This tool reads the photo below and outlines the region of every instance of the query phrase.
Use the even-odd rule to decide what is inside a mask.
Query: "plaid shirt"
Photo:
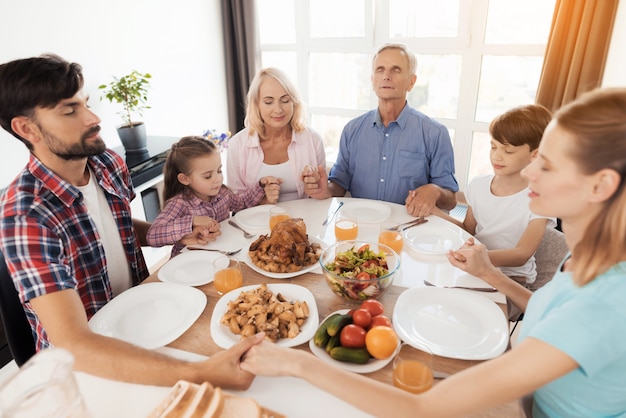
[[[229,218],[231,210],[235,212],[256,205],[265,197],[264,189],[257,185],[238,194],[223,185],[217,195],[207,202],[190,193],[179,194],[170,199],[154,221],[147,233],[147,240],[150,245],[156,247],[167,245],[173,245],[171,256],[177,255],[185,246],[177,242],[186,235],[192,232],[192,222],[194,216],[207,216],[219,222]]]
[[[79,295],[89,319],[113,297],[107,270],[107,262],[100,237],[83,201],[81,192],[45,167],[35,156],[31,155],[28,165],[7,189],[0,201],[1,231],[0,248],[4,255],[34,333],[38,351],[50,346],[46,333],[28,300],[50,293],[66,289],[75,289]],[[88,158],[88,164],[105,194],[114,218],[118,224],[121,240],[130,266],[133,286],[149,275],[132,223],[130,202],[135,195],[128,170],[122,158],[107,149],[103,154]],[[109,262],[123,262],[120,260],[109,260]]]

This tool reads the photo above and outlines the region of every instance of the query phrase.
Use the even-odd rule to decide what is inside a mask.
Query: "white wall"
[[[17,1],[1,0],[0,5],[0,62],[53,52],[82,65],[85,77],[85,90],[91,95],[90,106],[101,117],[102,136],[109,147],[121,145],[114,127],[122,121],[117,114],[120,106],[100,101],[100,91],[96,86],[110,82],[113,75],[120,76],[134,69],[153,74],[148,98],[152,108],[143,112],[148,134],[181,136],[191,134],[200,134],[209,127],[219,131],[228,129],[221,20],[218,0],[180,0],[176,2],[161,0],[21,0]],[[0,128],[0,188],[5,187],[25,165],[28,159],[28,153],[24,144]]]
[[[626,54],[623,53],[626,51],[626,0],[620,0],[617,11],[613,32],[602,83],[602,87],[616,86],[626,87]]]

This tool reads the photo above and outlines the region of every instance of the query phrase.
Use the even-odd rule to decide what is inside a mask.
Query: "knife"
[[[405,230],[425,223],[428,222],[428,219],[424,218],[418,218],[418,219],[407,225],[399,229],[399,231],[403,231]]]
[[[322,225],[325,226],[332,220],[338,211],[342,206],[345,203],[342,201],[340,201],[338,205],[335,209],[325,220]]]

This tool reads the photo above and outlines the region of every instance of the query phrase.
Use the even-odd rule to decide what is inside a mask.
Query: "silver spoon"
[[[210,251],[218,252],[220,253],[228,256],[236,254],[240,252],[242,248],[232,251],[226,251],[217,249],[213,249],[198,247],[187,247],[188,250],[197,251],[195,250]]]

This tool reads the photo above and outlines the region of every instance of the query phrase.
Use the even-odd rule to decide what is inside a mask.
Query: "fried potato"
[[[299,334],[302,326],[309,315],[309,309],[306,301],[289,301],[280,293],[275,294],[267,288],[267,284],[263,284],[257,288],[249,291],[241,292],[237,298],[227,304],[227,312],[221,317],[221,323],[228,327],[233,334],[240,335],[242,339],[262,331],[266,333],[266,338],[274,342],[282,338],[294,338]]]

